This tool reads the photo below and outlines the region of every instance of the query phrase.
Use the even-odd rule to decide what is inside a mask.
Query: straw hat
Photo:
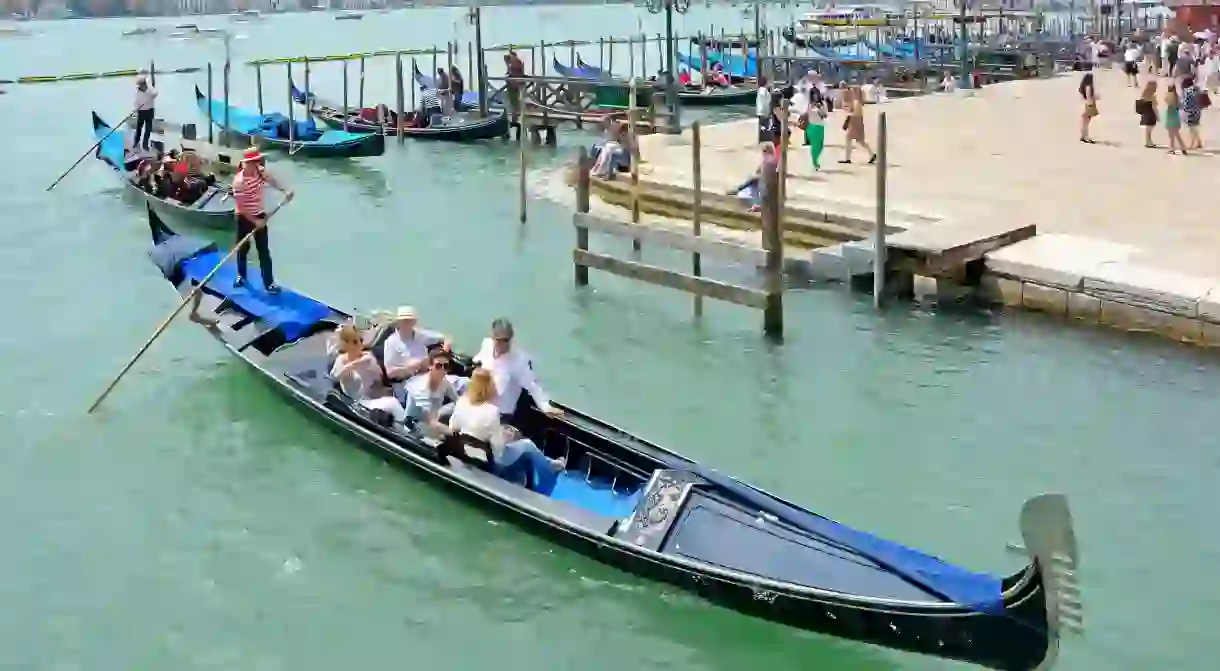
[[[394,320],[395,322],[407,320],[417,320],[417,314],[414,308],[410,306],[400,306],[397,311]]]
[[[258,148],[251,148],[245,151],[241,160],[242,164],[249,161],[263,161],[263,156]]]

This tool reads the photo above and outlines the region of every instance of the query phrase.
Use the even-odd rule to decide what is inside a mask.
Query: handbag
[[[1209,93],[1205,90],[1200,90],[1197,100],[1200,108],[1205,109],[1209,108],[1212,105]]]
[[[849,116],[844,119],[841,129],[842,128],[843,131],[847,131],[849,127],[850,123],[850,116]]]

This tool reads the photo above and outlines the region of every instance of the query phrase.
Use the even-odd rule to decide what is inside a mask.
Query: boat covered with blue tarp
[[[383,155],[385,148],[384,135],[372,133],[356,133],[339,130],[320,130],[309,115],[294,124],[287,116],[279,113],[260,114],[256,111],[230,106],[227,109],[227,121],[230,132],[252,142],[256,137],[263,146],[285,149],[291,154],[312,157],[361,157]],[[208,99],[197,87],[195,91],[197,104],[202,114],[210,119],[213,124],[223,129],[226,122],[226,108],[224,101]]]

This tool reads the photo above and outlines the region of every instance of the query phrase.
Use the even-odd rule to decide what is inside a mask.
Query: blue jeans
[[[553,468],[552,463],[530,439],[523,438],[506,444],[495,466],[495,471],[500,477],[513,482],[520,482],[525,477],[534,491],[549,496],[554,489],[559,475]]]

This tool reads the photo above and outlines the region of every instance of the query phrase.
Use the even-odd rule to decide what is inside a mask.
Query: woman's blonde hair
[[[1154,79],[1145,83],[1141,97],[1143,99],[1149,101],[1154,101],[1157,83]]]
[[[359,344],[363,348],[363,337],[358,329],[352,324],[342,324],[338,331],[338,339],[340,344],[351,343]]]
[[[473,404],[481,404],[490,402],[495,396],[497,392],[491,373],[487,368],[476,368],[472,374],[465,395],[468,400]]]
[[[1171,84],[1167,89],[1165,98],[1166,104],[1172,106],[1180,104],[1180,99],[1176,87]]]

